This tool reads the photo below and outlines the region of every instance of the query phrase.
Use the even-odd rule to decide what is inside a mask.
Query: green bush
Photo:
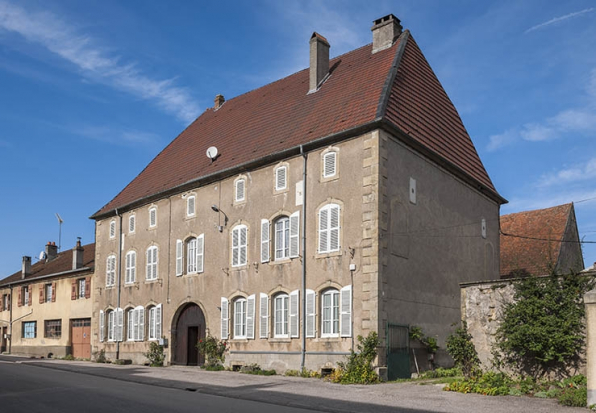
[[[418,378],[425,379],[441,378],[448,377],[452,377],[459,376],[463,374],[460,368],[456,367],[452,368],[438,368],[434,370],[424,371]]]
[[[313,378],[320,378],[321,376],[318,372],[306,369],[298,370],[290,370],[285,370],[287,371],[283,374],[286,376],[294,377]]]
[[[225,370],[225,367],[222,365],[206,365],[202,366],[202,368],[207,371],[221,371]]]
[[[475,393],[492,396],[501,395],[509,395],[511,391],[512,380],[507,377],[504,373],[487,372],[471,378],[467,380],[457,381],[451,383],[443,389],[447,391],[452,391],[464,393]]]
[[[272,369],[270,370],[264,370],[257,364],[252,364],[250,365],[243,366],[240,370],[241,373],[257,375],[262,375],[267,376],[276,375],[276,371]]]
[[[62,358],[64,359],[62,360],[66,360],[71,361],[75,360],[75,358],[72,354],[68,354]]]
[[[150,367],[162,367],[164,363],[165,357],[164,350],[163,346],[154,341],[150,342],[150,347],[148,352],[144,353],[144,355],[149,361]]]
[[[199,340],[196,346],[201,354],[205,357],[207,366],[211,366],[222,365],[225,361],[225,353],[228,349],[226,340],[220,340],[208,334],[205,338]]]
[[[98,363],[106,363],[107,361],[105,354],[105,350],[103,348],[96,353],[95,354],[95,362]]]
[[[378,336],[376,332],[372,332],[365,338],[359,335],[357,338],[358,342],[357,346],[358,352],[352,350],[348,358],[347,362],[338,362],[338,368],[329,376],[331,381],[346,384],[370,384],[379,382],[379,378],[373,367],[373,363],[377,355],[377,348],[379,344]]]
[[[579,388],[568,388],[562,391],[558,398],[560,404],[567,406],[578,407],[585,407],[587,404],[587,387],[581,387]]]
[[[429,337],[425,336],[421,328],[417,326],[410,326],[409,331],[409,338],[412,340],[416,340],[422,343],[430,354],[435,354],[439,348],[437,340],[433,337]]]
[[[456,367],[459,367],[466,378],[469,379],[479,371],[480,362],[475,347],[472,341],[472,337],[467,330],[467,323],[464,321],[461,326],[457,328],[453,334],[449,335],[446,341],[446,350],[455,362]]]
[[[514,284],[514,301],[504,305],[502,321],[496,335],[497,340],[494,354],[497,367],[503,364],[522,374],[528,374],[536,378],[546,376],[553,373],[563,376],[570,367],[578,367],[581,353],[585,344],[585,308],[583,302],[583,294],[594,287],[594,277],[571,274],[570,275],[541,277],[527,277]]]

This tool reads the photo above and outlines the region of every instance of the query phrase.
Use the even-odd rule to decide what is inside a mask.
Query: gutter
[[[302,202],[302,249],[301,253],[302,259],[302,286],[301,284],[302,292],[302,331],[301,371],[304,371],[306,354],[306,325],[307,321],[306,302],[306,210],[307,166],[307,155],[303,150],[303,146],[300,144],[300,151],[303,158],[303,179]]]
[[[92,272],[94,269],[94,267],[83,267],[75,270],[69,270],[57,273],[47,275],[24,279],[8,283],[9,284],[0,285],[0,288],[12,288],[12,286],[20,285],[25,284],[29,284],[36,281],[48,279],[64,275],[75,275],[79,273],[88,272]]]

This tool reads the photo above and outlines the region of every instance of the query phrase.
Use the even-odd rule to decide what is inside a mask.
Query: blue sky
[[[578,224],[583,244],[586,265],[596,262],[596,28],[596,3],[590,0],[544,1],[344,1],[163,2],[94,0],[26,1],[0,0],[0,278],[19,270],[22,255],[37,257],[47,241],[58,241],[57,212],[63,217],[62,248],[72,248],[78,236],[85,244],[94,241],[94,222],[87,218],[113,198],[144,166],[197,116],[213,104],[214,95],[221,93],[228,99],[302,69],[308,65],[308,40],[315,29],[330,41],[332,57],[371,42],[372,20],[393,12],[411,32],[455,104],[498,191],[511,202],[502,207],[502,214],[575,202]]]

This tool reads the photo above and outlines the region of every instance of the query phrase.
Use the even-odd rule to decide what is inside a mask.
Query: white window
[[[134,283],[136,280],[136,251],[130,251],[126,254],[126,258],[125,265],[126,263],[125,278],[125,283]]]
[[[158,278],[158,246],[152,246],[147,249],[146,258],[146,280],[154,280]]]
[[[352,335],[352,293],[352,285],[344,287],[340,290],[340,333],[341,337],[351,337]]]
[[[83,299],[86,298],[86,292],[87,284],[86,286],[87,280],[84,278],[82,278],[77,280],[77,295],[79,299]]]
[[[245,199],[245,179],[242,178],[235,181],[235,201],[237,202],[246,200]]]
[[[261,262],[264,263],[269,261],[270,257],[270,235],[269,233],[270,229],[270,225],[268,219],[262,219],[261,222]]]
[[[112,238],[110,239],[115,238],[116,232],[116,222],[113,220],[111,220],[109,226],[109,237]]]
[[[129,323],[128,327],[129,333],[129,340],[140,341],[144,340],[145,325],[144,308],[141,306],[137,306],[133,310],[129,310]],[[132,317],[132,323],[132,327],[130,324],[130,320]]]
[[[314,291],[307,289],[306,292],[306,336],[311,338],[316,336],[315,331],[315,319],[316,315],[315,308],[315,301],[316,295]]]
[[[246,314],[247,316],[246,308],[247,302],[245,298],[240,298],[234,301],[234,338],[246,338]]]
[[[187,216],[194,216],[195,214],[195,196],[191,196],[187,197]]]
[[[161,327],[162,323],[161,319],[162,315],[162,307],[160,303],[159,305],[152,307],[148,310],[148,318],[149,316],[148,325],[149,334],[148,339],[151,340],[158,340],[161,336]]]
[[[155,227],[157,224],[157,208],[153,207],[149,209],[149,227]]]
[[[107,324],[107,330],[108,332],[107,337],[108,341],[115,341],[115,312],[110,310],[107,314],[108,321]]]
[[[111,255],[107,257],[106,268],[106,286],[114,286],[115,284],[116,261],[116,257],[115,255]]]
[[[336,204],[328,204],[320,209],[319,214],[319,232],[318,237],[319,253],[326,253],[340,250],[340,207]]]
[[[45,285],[45,302],[49,302],[53,301],[53,287],[52,283],[48,283],[46,284]]]
[[[332,289],[324,292],[321,297],[321,337],[335,337],[339,336],[339,325],[340,321],[339,316],[340,315],[339,308],[339,291]]]
[[[260,333],[260,338],[269,338],[269,302],[268,295],[260,292],[260,327],[259,325]]]
[[[336,162],[337,156],[336,152],[326,152],[323,157],[323,177],[328,178],[332,177],[336,175]]]
[[[129,216],[129,233],[134,233],[135,231],[135,216],[134,214]]]
[[[290,228],[290,221],[288,217],[280,217],[275,223],[275,259],[277,260],[287,258],[289,258]]]
[[[277,191],[286,189],[287,187],[287,167],[285,166],[281,166],[275,169],[275,188]]]
[[[22,290],[23,298],[23,305],[26,306],[30,305],[29,286],[25,286]]]
[[[289,296],[286,294],[278,294],[274,299],[274,337],[288,338],[288,326],[289,304]]]
[[[192,273],[196,272],[196,256],[197,242],[196,238],[192,238],[188,240],[187,245],[187,273]]]
[[[99,330],[98,334],[99,338],[99,341],[102,342],[105,340],[105,314],[103,310],[99,310]]]
[[[129,341],[133,341],[135,336],[134,331],[134,325],[133,321],[134,317],[134,309],[130,309],[128,310],[127,311],[127,340]]]
[[[247,227],[244,225],[237,225],[232,231],[232,266],[236,267],[238,266],[242,266],[247,264]]]
[[[225,297],[221,297],[221,339],[223,340],[228,338],[229,332],[228,334],[229,322],[229,314],[228,301]]]

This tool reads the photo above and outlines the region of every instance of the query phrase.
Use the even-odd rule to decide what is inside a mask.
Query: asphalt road
[[[132,413],[137,412],[150,413],[191,412],[195,413],[214,412],[222,413],[231,412],[254,413],[274,412],[285,413],[304,413],[318,411],[287,407],[259,402],[217,396],[182,390],[128,382],[106,378],[38,367],[23,363],[0,361],[0,412],[5,413],[68,413],[72,412],[85,413]]]

